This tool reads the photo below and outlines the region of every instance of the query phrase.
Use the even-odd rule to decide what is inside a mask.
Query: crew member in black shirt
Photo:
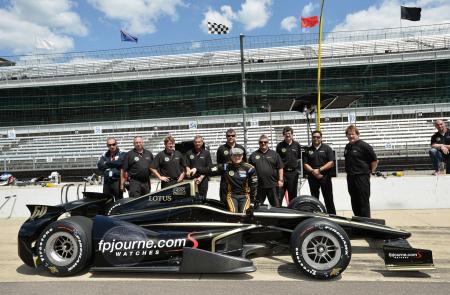
[[[249,164],[253,165],[256,169],[258,179],[257,198],[258,204],[263,204],[266,198],[268,198],[270,204],[275,207],[281,207],[281,201],[279,198],[277,187],[283,187],[283,163],[280,156],[274,151],[270,149],[268,143],[269,143],[267,135],[261,135],[259,139],[259,149],[249,156]]]
[[[161,182],[161,189],[177,183],[183,181],[185,174],[185,170],[186,164],[184,156],[180,152],[175,149],[175,139],[171,136],[167,136],[164,140],[165,149],[157,154],[150,166],[152,172]]]
[[[117,199],[123,199],[123,193],[120,189],[120,184],[121,180],[120,178],[121,170],[125,156],[125,152],[120,151],[116,139],[113,137],[109,137],[107,140],[107,144],[108,150],[100,158],[97,165],[99,170],[103,172],[103,193],[112,195]]]
[[[352,210],[355,216],[367,217],[371,217],[369,197],[370,199],[370,173],[375,174],[378,163],[377,157],[372,147],[367,143],[359,139],[359,131],[356,126],[351,125],[346,128],[346,135],[349,142],[346,146],[344,151],[345,163],[345,168],[347,175],[347,184],[349,193],[351,197]]]
[[[450,152],[449,154],[450,146],[450,132],[446,125],[444,121],[439,119],[435,121],[435,126],[437,131],[431,138],[431,147],[429,151],[429,154],[433,164],[434,171],[433,175],[440,175],[440,166],[442,162],[446,163],[446,174],[450,174]]]
[[[330,214],[336,214],[336,212],[333,200],[333,193],[331,177],[331,170],[334,166],[335,157],[332,148],[326,144],[322,143],[322,132],[318,130],[312,132],[312,145],[306,149],[304,159],[304,168],[308,175],[308,181],[311,193],[311,195],[319,199],[320,189],[321,189],[327,211]]]
[[[144,148],[144,142],[142,136],[136,136],[133,141],[134,149],[130,150],[126,155],[124,162],[123,168],[121,172],[121,190],[124,191],[125,189],[126,174],[128,174],[128,178],[130,186],[129,189],[129,198],[135,198],[150,193],[151,188],[150,179],[150,169],[149,171],[150,164],[154,158],[152,153],[148,150]]]
[[[288,126],[283,129],[284,140],[277,145],[276,150],[280,156],[284,164],[284,176],[283,197],[287,190],[288,194],[289,202],[297,197],[297,190],[299,173],[298,171],[299,161],[301,158],[301,146],[298,142],[293,139],[293,129]]]
[[[187,175],[190,175],[190,168],[200,168],[198,167],[207,168],[212,166],[212,161],[211,156],[209,151],[204,148],[204,142],[202,136],[198,135],[194,139],[194,148],[186,152],[186,165]],[[207,197],[208,186],[209,178],[205,175],[198,175],[194,180],[198,186],[199,196],[202,197]]]
[[[233,147],[239,148],[244,151],[243,156],[243,161],[246,162],[247,158],[245,148],[241,145],[236,143],[236,133],[234,129],[231,128],[226,131],[226,143],[220,146],[219,147],[216,154],[217,160],[217,164],[223,164],[231,162],[231,154],[230,152]],[[222,175],[221,179],[219,192],[220,200],[225,203],[226,201],[226,184],[225,179]]]
[[[190,170],[191,175],[196,175],[197,172],[201,174],[212,175],[223,175],[226,184],[225,188],[226,198],[226,204],[231,212],[239,212],[244,213],[251,205],[251,201],[255,202],[256,198],[258,181],[255,168],[250,164],[243,162],[244,151],[239,148],[232,148],[230,152],[231,154],[231,163],[220,164],[207,168],[199,168],[198,171],[194,168]]]

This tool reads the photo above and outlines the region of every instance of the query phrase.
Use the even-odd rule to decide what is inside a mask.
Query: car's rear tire
[[[39,267],[45,269],[55,276],[66,276],[73,275],[81,271],[90,264],[92,255],[92,220],[86,217],[76,216],[56,221],[49,225],[41,234],[36,242],[36,248],[39,261]]]
[[[292,200],[288,205],[288,209],[289,208],[305,212],[322,213],[327,213],[326,207],[316,198],[312,196],[306,195],[300,195]]]
[[[300,270],[307,276],[317,279],[331,279],[341,274],[347,267],[351,259],[351,243],[346,233],[339,225],[321,218],[311,218],[302,222],[296,227],[291,236],[291,255],[293,260]]]

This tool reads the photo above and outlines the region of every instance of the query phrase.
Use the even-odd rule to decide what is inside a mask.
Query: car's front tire
[[[346,232],[340,226],[336,224],[321,218],[311,218],[302,222],[296,227],[291,236],[291,254],[293,260],[301,271],[306,275],[316,279],[331,279],[341,274],[347,267],[351,259],[351,244]]]
[[[81,271],[90,264],[92,255],[92,240],[91,236],[92,228],[92,220],[88,218],[79,216],[69,217],[69,218],[56,221],[49,225],[41,234],[36,242],[36,248],[39,261],[39,267],[44,269],[56,276],[66,276],[73,275]]]

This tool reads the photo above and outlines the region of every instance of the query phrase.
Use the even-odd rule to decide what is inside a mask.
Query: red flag
[[[301,17],[301,27],[304,28],[311,28],[317,25],[318,23],[318,16],[314,16],[310,17],[306,17],[308,18]]]

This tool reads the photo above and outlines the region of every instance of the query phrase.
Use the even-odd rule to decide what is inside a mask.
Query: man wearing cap
[[[232,148],[238,148],[243,150],[243,161],[246,162],[247,160],[245,149],[242,145],[236,143],[236,133],[234,129],[231,128],[226,131],[226,143],[220,146],[219,147],[216,154],[217,156],[217,164],[225,164],[230,162],[231,158],[231,154],[230,152]],[[221,177],[220,186],[219,192],[220,200],[225,203],[226,201],[226,183],[223,177]]]
[[[261,135],[259,139],[259,149],[252,153],[248,162],[256,168],[258,179],[257,198],[258,204],[263,204],[267,198],[272,206],[277,207],[281,206],[278,194],[277,187],[283,187],[283,163],[279,155],[274,151],[269,148],[269,141],[267,135]]]
[[[180,152],[175,149],[175,139],[171,136],[167,136],[164,140],[165,149],[157,154],[155,158],[150,165],[150,169],[155,176],[161,181],[161,189],[177,183],[183,181],[185,174],[185,169],[186,165],[184,156]]]
[[[299,173],[297,169],[301,158],[301,146],[298,142],[293,139],[293,129],[287,125],[283,130],[284,140],[277,145],[276,151],[280,156],[284,164],[284,177],[283,196],[287,190],[289,202],[297,197],[297,190]]]
[[[120,151],[116,139],[113,137],[109,137],[106,144],[108,149],[100,158],[97,165],[99,170],[103,173],[103,193],[112,195],[117,199],[123,199],[123,193],[120,189],[120,171],[122,167],[125,156],[125,152]]]
[[[258,180],[255,168],[250,164],[243,162],[244,150],[236,147],[230,150],[231,156],[231,163],[220,164],[207,168],[194,168],[190,170],[191,175],[203,174],[210,175],[222,175],[226,185],[225,188],[225,194],[226,196],[225,200],[229,210],[232,212],[239,212],[243,213],[250,208],[252,200],[254,203],[256,199]]]

